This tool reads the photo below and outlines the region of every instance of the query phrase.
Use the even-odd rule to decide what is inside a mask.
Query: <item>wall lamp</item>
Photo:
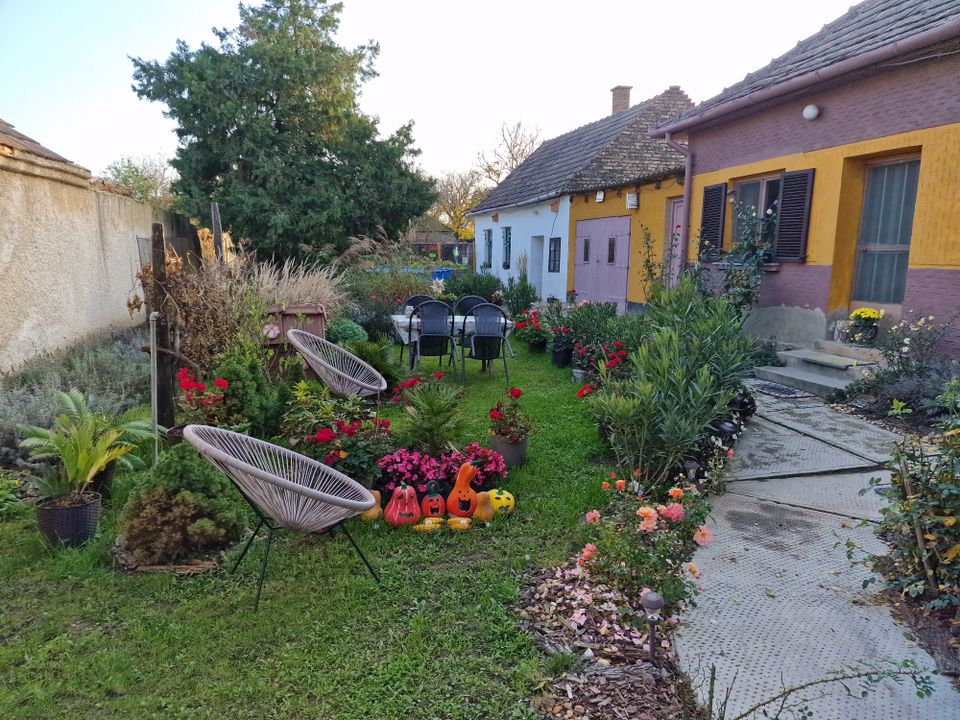
[[[805,120],[809,121],[813,121],[819,117],[821,113],[821,109],[817,105],[813,104],[808,104],[803,108],[802,112],[802,116]]]

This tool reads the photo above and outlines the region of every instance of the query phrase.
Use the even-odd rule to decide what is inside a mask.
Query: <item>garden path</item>
[[[717,666],[717,695],[734,682],[726,717],[730,719],[787,686],[811,681],[863,660],[913,660],[923,667],[934,667],[933,659],[911,639],[878,595],[879,584],[861,587],[871,573],[862,567],[851,567],[839,542],[851,539],[870,551],[882,551],[882,544],[860,520],[878,520],[883,498],[872,492],[860,497],[859,492],[881,469],[897,436],[859,419],[827,408],[819,398],[779,399],[757,393],[758,413],[739,439],[727,494],[715,498],[711,524],[717,539],[695,555],[706,587],[676,639],[681,665],[696,681],[704,680],[698,692],[705,701],[710,665]],[[815,717],[833,720],[954,720],[960,716],[960,696],[945,677],[935,676],[933,698],[919,699],[910,680],[901,685],[885,682],[864,701],[851,697],[838,685],[826,686],[826,693],[814,693],[809,706]]]

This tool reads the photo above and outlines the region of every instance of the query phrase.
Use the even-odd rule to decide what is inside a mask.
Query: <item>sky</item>
[[[852,0],[805,0],[799,4],[764,0],[580,0],[345,0],[338,40],[350,47],[373,40],[379,43],[378,76],[364,85],[360,101],[362,110],[379,118],[383,135],[413,119],[419,166],[432,175],[470,169],[480,151],[495,147],[501,124],[519,121],[551,138],[610,113],[610,87],[632,85],[632,104],[679,84],[694,101],[706,100],[781,54],[847,10]],[[164,60],[180,38],[193,47],[214,40],[210,27],[233,27],[238,23],[237,0],[0,0],[0,117],[25,134],[97,174],[120,156],[173,155],[177,142],[172,121],[163,117],[164,106],[138,99],[132,89],[130,56]]]

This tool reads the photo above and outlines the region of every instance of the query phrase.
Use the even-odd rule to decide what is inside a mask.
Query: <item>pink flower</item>
[[[673,502],[665,506],[661,506],[658,508],[659,514],[672,522],[677,522],[683,519],[685,514],[684,508],[680,503]]]
[[[610,484],[611,483],[604,481],[601,486],[604,491],[606,491],[610,489]]]
[[[728,458],[733,458],[734,456],[734,452],[733,448],[729,448],[731,449],[728,449],[726,454]]]
[[[623,491],[626,487],[626,481],[622,479],[620,479],[616,481],[615,486],[618,491]]]
[[[696,544],[702,547],[709,545],[714,540],[714,534],[707,526],[701,526],[693,533],[693,539]]]
[[[587,523],[591,524],[595,524],[599,523],[601,516],[599,510],[593,510],[585,513],[585,519]]]

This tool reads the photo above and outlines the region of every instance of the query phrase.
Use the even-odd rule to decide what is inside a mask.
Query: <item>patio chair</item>
[[[284,529],[302,533],[319,533],[341,529],[375,580],[380,581],[376,572],[342,523],[372,507],[375,501],[371,493],[361,485],[344,474],[313,459],[249,436],[210,426],[188,425],[183,432],[184,439],[196,448],[199,453],[230,478],[259,518],[259,523],[230,572],[235,572],[262,527],[267,527],[267,543],[262,561],[253,611],[258,609],[274,532]]]
[[[454,309],[455,315],[465,315],[474,307],[481,304],[486,304],[488,301],[479,296],[473,295],[468,295],[459,299],[456,303]]]
[[[330,390],[332,394],[344,398],[354,395],[362,397],[377,396],[387,388],[386,380],[371,366],[339,346],[305,331],[290,328],[287,332],[288,340],[301,355],[309,366]]]
[[[507,333],[508,321],[503,311],[499,306],[489,303],[484,303],[475,306],[465,315],[461,329],[462,342],[464,349],[462,360],[462,382],[466,383],[466,359],[476,359],[481,361],[484,368],[490,362],[502,357],[506,381],[509,385],[509,372],[507,362]],[[473,316],[475,333],[466,337],[467,321]]]
[[[434,356],[440,358],[449,355],[455,373],[458,348],[454,333],[454,313],[446,303],[434,299],[420,304],[409,319],[408,328],[409,337],[413,338],[415,319],[419,319],[419,333],[415,339],[411,339],[410,362],[411,369],[415,368],[422,357]]]
[[[407,299],[404,304],[404,307],[410,306],[415,309],[424,302],[431,301],[435,298],[425,295],[414,295]],[[404,344],[401,337],[400,340],[400,361],[402,364],[404,348]]]

